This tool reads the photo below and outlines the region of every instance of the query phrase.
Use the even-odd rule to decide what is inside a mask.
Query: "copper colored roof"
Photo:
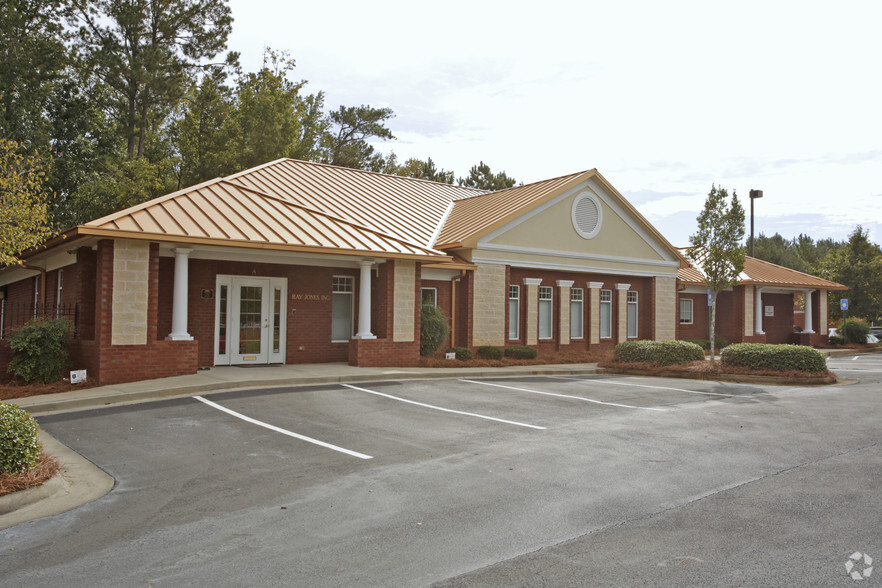
[[[744,269],[739,284],[744,285],[753,285],[769,287],[779,287],[804,289],[847,290],[846,286],[752,257],[746,257]],[[704,284],[702,272],[696,267],[690,264],[682,265],[678,273],[678,281],[687,284]]]
[[[597,181],[611,195],[665,247],[677,258],[680,259],[680,252],[669,243],[646,218],[623,197],[595,168],[528,185],[515,187],[509,189],[456,200],[449,215],[432,246],[438,249],[450,249],[458,247],[475,247],[479,238],[516,219],[531,209],[535,208],[590,179]]]
[[[124,236],[163,241],[215,244],[287,250],[379,255],[389,257],[415,257],[440,260],[449,259],[445,254],[320,211],[223,180],[213,180],[98,219],[79,227],[78,234],[91,235]]]
[[[450,202],[456,199],[484,193],[482,190],[416,179],[288,159],[282,159],[226,177],[230,182],[331,214],[428,247],[437,227],[441,222]]]
[[[579,172],[574,174],[530,184],[456,200],[453,204],[452,209],[436,239],[434,246],[441,248],[460,245],[469,238],[475,238],[502,226],[528,209],[562,192],[566,189],[591,176],[591,172]]]

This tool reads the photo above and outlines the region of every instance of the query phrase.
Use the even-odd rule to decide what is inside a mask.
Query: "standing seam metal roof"
[[[847,290],[846,286],[814,276],[762,260],[746,256],[742,279],[738,282],[743,285],[754,285],[772,287],[807,288],[834,290]],[[683,283],[690,284],[704,284],[704,276],[701,270],[692,264],[681,266],[678,275],[678,280]]]
[[[337,167],[328,165],[287,159],[283,159],[227,177],[227,181],[337,216],[427,247],[451,200],[485,193],[476,189],[415,179]]]
[[[134,234],[169,237],[181,240],[212,240],[260,246],[268,244],[300,249],[338,250],[381,255],[408,256],[447,259],[445,254],[383,233],[322,211],[312,210],[301,204],[282,199],[224,180],[215,180],[119,212],[91,222],[81,227],[83,235],[98,231],[116,230]]]

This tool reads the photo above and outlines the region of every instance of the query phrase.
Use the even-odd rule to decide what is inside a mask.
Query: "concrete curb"
[[[58,474],[41,486],[0,497],[0,530],[22,523],[48,516],[59,514],[91,502],[107,494],[116,483],[112,477],[89,461],[59,442],[46,432],[41,430],[38,435],[44,451],[59,461],[60,470]]]
[[[427,379],[483,378],[494,377],[556,375],[592,375],[597,373],[597,367],[567,367],[563,363],[552,367],[539,365],[516,369],[498,368],[467,368],[463,369],[449,368],[429,370],[417,372],[375,373],[329,376],[307,376],[258,380],[205,383],[139,391],[121,391],[112,387],[103,390],[99,388],[87,389],[80,392],[68,392],[8,400],[3,402],[14,403],[36,416],[86,410],[111,406],[122,406],[146,402],[185,397],[210,392],[227,392],[239,390],[313,386],[327,384]]]

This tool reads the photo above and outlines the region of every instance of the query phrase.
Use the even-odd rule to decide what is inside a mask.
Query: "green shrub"
[[[477,348],[476,356],[481,359],[497,360],[502,359],[503,355],[503,349],[498,347],[492,346],[481,346]]]
[[[440,308],[434,305],[426,304],[421,306],[420,340],[420,354],[423,356],[430,356],[435,354],[445,341],[449,335],[449,331],[446,318]]]
[[[866,322],[857,320],[848,320],[845,324],[842,330],[842,333],[848,343],[866,344],[868,336],[870,332],[869,326]]]
[[[798,345],[777,345],[753,343],[741,343],[731,345],[723,350],[721,354],[721,360],[723,365],[747,367],[756,370],[798,371],[812,373],[823,372],[827,371],[826,360],[823,354],[817,350],[810,347]]]
[[[830,336],[828,340],[830,344],[837,345],[844,345],[846,341],[844,337],[842,336],[836,335],[834,336]]]
[[[8,367],[8,372],[13,374],[15,378],[28,383],[35,381],[47,383],[58,381],[69,364],[68,343],[72,324],[66,320],[48,320],[38,319],[29,322],[23,327],[17,330],[9,340],[9,346],[14,355]]]
[[[18,474],[26,472],[36,464],[40,449],[37,439],[38,425],[28,412],[15,405],[0,402],[0,473]]]
[[[473,354],[471,350],[467,348],[463,347],[455,347],[447,349],[446,353],[455,353],[457,360],[464,361],[470,360],[473,358]]]
[[[689,363],[693,361],[704,360],[704,351],[699,345],[686,341],[662,341],[640,340],[638,341],[628,341],[620,343],[614,348],[614,361],[630,363],[639,362],[651,363],[664,366],[669,365]]]
[[[715,341],[715,351],[719,351],[729,345],[729,341],[725,338],[717,334],[714,339]],[[690,339],[685,339],[685,341],[696,344],[702,347],[703,349],[708,350],[710,349],[710,343],[709,339],[694,338]]]
[[[537,349],[527,346],[516,345],[505,348],[503,356],[514,359],[534,359],[537,357],[538,353]]]

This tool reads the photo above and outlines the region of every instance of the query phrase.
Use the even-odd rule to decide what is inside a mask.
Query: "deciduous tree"
[[[21,145],[13,141],[0,139],[0,264],[9,265],[21,262],[18,254],[40,243],[53,232],[49,220],[49,202],[52,196],[44,189],[47,171],[51,165],[51,161],[43,158],[36,152],[23,155]]]
[[[708,195],[703,210],[697,218],[698,230],[690,239],[691,248],[687,252],[687,256],[702,272],[705,284],[710,292],[711,298],[711,315],[709,328],[710,354],[712,362],[714,357],[715,322],[717,297],[720,292],[738,283],[738,277],[743,270],[745,259],[745,249],[742,243],[745,234],[744,221],[744,211],[734,190],[730,202],[726,189],[714,185]]]

